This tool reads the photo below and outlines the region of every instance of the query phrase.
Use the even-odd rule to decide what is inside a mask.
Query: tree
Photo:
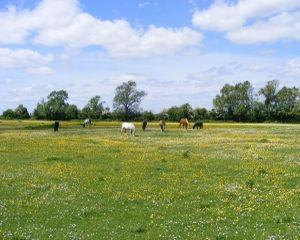
[[[216,96],[216,97],[213,101],[213,103],[218,115],[222,116],[223,120],[245,121],[249,120],[249,116],[253,100],[253,89],[249,81],[244,81],[246,82],[235,84],[237,85],[231,85],[227,84],[221,89],[220,94]]]
[[[29,119],[30,117],[30,116],[26,107],[25,108],[22,104],[20,105],[16,108],[14,112],[15,118],[20,119]]]
[[[274,107],[276,121],[277,120],[284,122],[287,122],[292,121],[294,117],[293,114],[293,110],[296,105],[298,96],[299,96],[299,90],[294,87],[292,88],[286,87],[281,88],[276,95],[274,102],[275,102]]]
[[[78,109],[76,105],[74,105],[70,104],[72,105],[67,105],[65,114],[66,118],[66,120],[77,119],[78,119],[79,110]]]
[[[298,121],[299,123],[300,119],[300,89],[298,89],[298,96],[293,109],[291,113],[293,116],[294,117],[294,121]]]
[[[156,120],[171,120],[169,119],[168,110],[167,109],[163,109],[160,113],[156,114]]]
[[[12,109],[8,109],[4,111],[2,115],[3,118],[6,119],[14,119],[15,117],[15,113]]]
[[[189,103],[184,103],[186,104],[183,104],[180,108],[182,112],[182,114],[181,118],[193,119],[194,116],[193,115],[194,111],[193,113],[193,109]]]
[[[102,119],[107,119],[108,120],[112,119],[112,115],[110,111],[110,108],[109,107],[105,107],[105,109],[103,111],[102,115]]]
[[[46,103],[43,99],[40,103],[38,103],[33,113],[33,117],[37,119],[59,120],[65,120],[66,118],[66,110],[68,106],[69,106],[67,102],[66,102],[68,98],[68,94],[65,90],[62,90],[58,91],[53,91],[48,95]]]
[[[253,101],[251,110],[250,115],[250,119],[248,119],[252,122],[261,122],[265,121],[267,116],[266,107],[264,103],[257,101]]]
[[[264,97],[264,103],[266,107],[267,112],[267,116],[268,120],[273,120],[274,118],[274,113],[275,109],[274,108],[276,97],[276,96],[278,89],[279,82],[277,80],[273,80],[267,82],[266,86],[260,89],[259,94]]]
[[[131,118],[139,111],[139,107],[142,100],[146,95],[146,92],[137,90],[137,84],[133,81],[129,81],[127,82],[123,82],[123,84],[117,87],[115,91],[115,96],[113,100],[113,105],[116,111],[121,113],[122,114],[124,119],[128,119],[127,120]]]
[[[194,120],[197,121],[195,120],[200,120],[209,119],[209,115],[207,109],[205,108],[196,108],[194,111]]]
[[[92,97],[89,101],[87,105],[83,108],[81,112],[81,116],[84,118],[101,119],[102,116],[104,111],[103,103],[105,102],[99,100],[101,100],[101,97],[97,95],[97,96]]]
[[[150,111],[145,111],[141,113],[141,120],[153,121],[155,119],[155,115]]]
[[[174,106],[168,109],[167,111],[168,117],[170,121],[174,121],[176,122],[180,121],[181,118],[193,119],[194,115],[193,109],[189,103],[186,103],[182,105],[178,107],[179,106]]]
[[[65,113],[67,105],[68,94],[65,90],[62,90],[58,91],[53,91],[49,94],[47,98],[48,100],[45,106],[45,108],[46,118],[52,120],[64,120],[66,119],[66,115]]]
[[[46,105],[44,100],[42,100],[41,103],[37,103],[37,105],[33,112],[33,117],[38,120],[46,119],[46,112],[45,107],[46,109],[45,105]]]
[[[183,114],[182,109],[179,108],[181,107],[174,106],[168,109],[167,110],[168,119],[171,121],[176,122],[177,122],[181,119]]]

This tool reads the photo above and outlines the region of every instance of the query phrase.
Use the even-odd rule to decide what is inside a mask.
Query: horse
[[[187,118],[181,118],[179,124],[179,128],[183,128],[188,129],[189,127],[189,122]]]
[[[160,120],[159,123],[159,125],[162,133],[163,131],[164,133],[166,126],[165,120]]]
[[[142,123],[142,130],[145,131],[147,126],[147,121],[145,119]]]
[[[83,123],[83,128],[86,128],[84,127],[89,126],[90,127],[92,123],[91,119],[87,118],[89,119],[85,119]]]
[[[193,129],[196,129],[194,128],[199,129],[199,128],[202,129],[203,127],[203,122],[201,121],[196,121],[193,126]]]
[[[134,136],[135,136],[135,125],[133,123],[123,122],[121,127],[121,131],[122,133],[125,132],[126,134],[127,130],[129,130],[131,135]]]
[[[55,121],[53,126],[54,130],[54,132],[57,132],[59,127],[59,121]]]

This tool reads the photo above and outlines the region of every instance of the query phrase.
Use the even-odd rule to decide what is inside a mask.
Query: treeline
[[[20,104],[15,110],[9,109],[3,112],[1,117],[5,119],[27,119],[31,118],[41,120],[61,120],[84,119],[89,118],[103,120],[146,120],[151,121],[163,119],[176,122],[183,118],[187,118],[192,121],[201,120],[215,120],[245,122],[264,122],[268,121],[289,122],[300,122],[300,89],[295,87],[285,87],[279,88],[278,80],[268,81],[265,86],[255,93],[253,87],[249,81],[238,83],[234,85],[227,84],[223,86],[219,93],[213,100],[214,109],[198,108],[194,108],[188,103],[162,110],[160,113],[156,114],[150,111],[141,111],[139,106],[141,102],[146,95],[146,92],[137,89],[136,83],[132,81],[124,83],[116,88],[113,103],[113,110],[104,106],[105,102],[98,95],[91,98],[81,110],[75,105],[68,103],[68,94],[65,90],[55,91],[51,92],[47,97],[37,104],[32,114],[29,114],[27,108]]]
[[[213,101],[216,114],[216,119],[225,120],[225,121],[229,120],[241,122],[259,122],[270,121],[289,122],[300,121],[300,89],[295,87],[285,87],[279,88],[279,82],[276,80],[267,82],[267,84],[256,93],[254,93],[251,83],[247,81],[233,85],[226,84],[221,90],[220,92]]]

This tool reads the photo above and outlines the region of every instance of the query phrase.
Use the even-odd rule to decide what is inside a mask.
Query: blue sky
[[[164,108],[189,102],[195,107],[212,107],[212,100],[224,84],[249,80],[257,90],[269,80],[278,79],[282,85],[299,87],[300,67],[300,2],[296,0],[275,0],[271,1],[251,0],[219,1],[203,0],[133,0],[129,1],[119,0],[104,1],[88,0],[1,0],[0,5],[0,111],[23,104],[32,110],[38,101],[47,96],[50,91],[64,89],[69,92],[69,102],[83,107],[92,96],[99,94],[110,108],[115,88],[124,81],[133,80],[137,82],[139,87],[149,93],[142,104],[143,109],[157,112]]]

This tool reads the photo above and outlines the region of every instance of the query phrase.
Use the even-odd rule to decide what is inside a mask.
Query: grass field
[[[177,124],[167,124],[167,133],[160,133],[156,122],[144,133],[139,128],[135,137],[120,133],[119,123],[98,123],[89,129],[83,129],[78,122],[63,122],[59,132],[53,133],[49,122],[25,121],[0,121],[0,239],[194,239],[300,239],[300,125],[268,124],[229,124],[215,123],[205,124],[204,129],[197,131],[176,129]]]

